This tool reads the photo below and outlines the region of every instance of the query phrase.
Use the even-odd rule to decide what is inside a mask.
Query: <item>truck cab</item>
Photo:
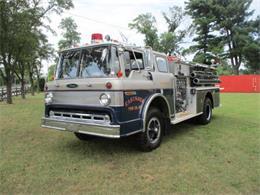
[[[111,42],[103,42],[65,50],[60,53],[60,57],[56,69],[55,79],[47,84],[45,98],[45,113],[42,119],[42,127],[65,131],[73,132],[79,139],[86,140],[94,136],[98,136],[110,138],[119,138],[135,134],[137,135],[140,148],[145,151],[150,151],[156,148],[160,145],[165,130],[168,129],[170,124],[176,124],[191,118],[195,118],[204,125],[211,121],[212,109],[219,106],[219,88],[214,85],[218,76],[212,76],[211,81],[203,83],[201,79],[199,84],[194,83],[194,79],[199,77],[192,77],[191,73],[203,74],[207,72],[214,72],[212,68],[203,65],[189,64],[179,61],[175,61],[172,57],[162,53],[154,51],[149,46],[145,48]]]

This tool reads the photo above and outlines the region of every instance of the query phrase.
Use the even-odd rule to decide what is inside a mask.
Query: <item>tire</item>
[[[151,151],[159,147],[161,143],[162,139],[163,131],[164,130],[163,117],[162,113],[157,109],[155,108],[150,108],[147,114],[146,122],[145,131],[138,134],[138,144],[141,150],[147,152]]]
[[[198,115],[197,122],[200,124],[205,125],[209,123],[210,123],[212,116],[212,103],[210,99],[208,98],[206,98],[204,102],[203,109],[203,115],[202,113],[199,117]]]
[[[74,132],[76,133],[74,133],[76,137],[80,140],[85,141],[92,140],[94,137],[95,136],[80,133]]]

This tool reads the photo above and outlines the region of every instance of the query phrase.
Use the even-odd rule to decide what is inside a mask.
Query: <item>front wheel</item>
[[[204,102],[203,109],[203,113],[199,116],[198,116],[197,120],[199,123],[200,124],[206,125],[206,124],[210,123],[212,116],[212,103],[210,99],[208,98],[206,98]]]
[[[160,146],[162,139],[162,132],[164,128],[164,124],[162,123],[163,119],[162,114],[158,109],[154,108],[153,108],[148,111],[145,128],[144,132],[140,133],[138,139],[139,145],[142,151],[151,151],[155,149]]]

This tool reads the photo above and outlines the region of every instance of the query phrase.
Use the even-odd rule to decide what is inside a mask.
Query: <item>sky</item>
[[[183,0],[112,0],[73,0],[74,8],[64,12],[60,15],[54,14],[49,14],[51,28],[56,32],[56,36],[49,32],[47,32],[49,43],[53,45],[56,50],[58,42],[62,37],[62,32],[59,28],[59,24],[62,18],[68,17],[72,17],[78,26],[77,30],[81,35],[81,44],[90,43],[91,33],[102,33],[104,36],[108,34],[113,39],[120,41],[122,41],[121,33],[128,39],[128,43],[135,44],[140,46],[144,46],[143,40],[144,36],[128,28],[128,24],[136,17],[140,14],[150,12],[156,19],[156,26],[159,33],[165,32],[167,29],[167,25],[162,16],[162,12],[167,12],[168,8],[174,5],[180,6],[184,8],[185,4]],[[251,9],[255,9],[255,16],[260,14],[260,0],[252,0]],[[192,22],[189,17],[185,17],[180,27],[184,29]],[[43,74],[46,74],[48,67],[54,62],[44,62]],[[187,37],[183,46],[187,47],[192,44],[192,39]],[[44,0],[43,4],[48,2]]]

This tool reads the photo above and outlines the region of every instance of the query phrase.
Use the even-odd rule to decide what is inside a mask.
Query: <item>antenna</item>
[[[121,37],[123,41],[123,42],[128,43],[128,40],[126,36],[120,31],[119,32]]]

